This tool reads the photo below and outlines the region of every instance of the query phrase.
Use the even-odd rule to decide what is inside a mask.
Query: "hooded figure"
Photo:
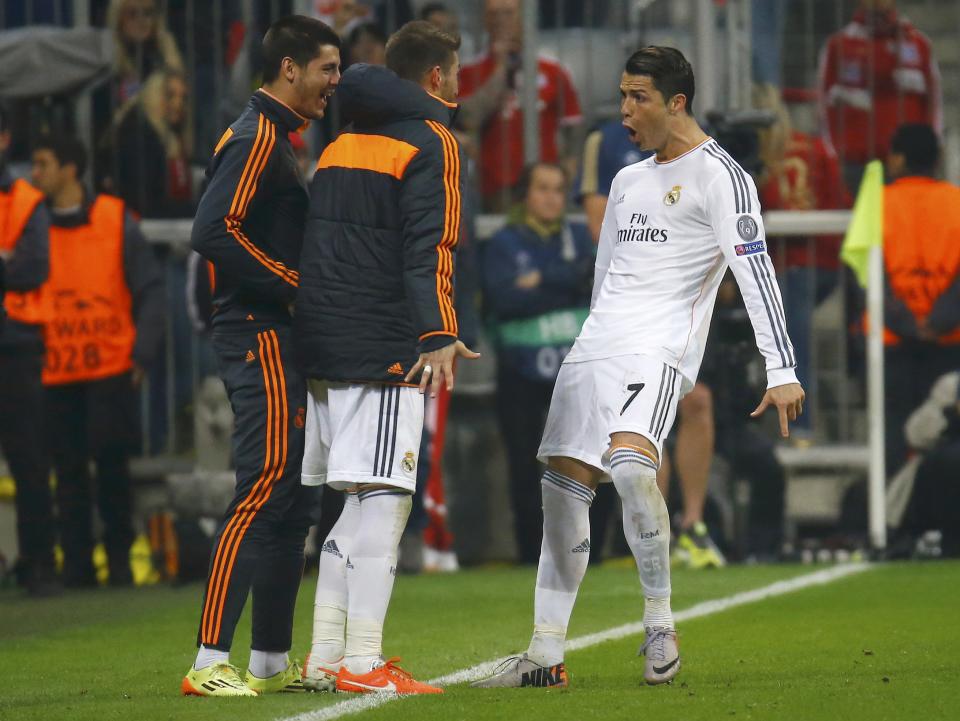
[[[301,278],[294,318],[299,359],[308,377],[343,382],[400,382],[422,354],[456,341],[458,330],[453,305],[454,248],[460,233],[461,160],[459,148],[449,129],[457,107],[383,67],[358,64],[345,71],[337,93],[348,128],[322,153],[310,190],[310,207],[301,260]]]

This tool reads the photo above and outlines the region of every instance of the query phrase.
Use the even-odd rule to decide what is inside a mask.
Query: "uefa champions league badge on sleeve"
[[[737,230],[738,234],[746,243],[740,244],[733,247],[737,256],[743,256],[766,252],[766,246],[764,240],[756,240],[760,230],[755,220],[749,215],[741,215],[737,221]]]
[[[755,240],[759,231],[756,221],[749,215],[741,215],[737,221],[737,232],[742,239],[749,242]]]

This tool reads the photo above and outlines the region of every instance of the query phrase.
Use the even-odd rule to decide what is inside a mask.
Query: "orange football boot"
[[[409,672],[402,669],[396,664],[400,661],[399,657],[394,657],[387,660],[380,666],[364,674],[352,674],[344,665],[337,674],[336,688],[337,692],[352,692],[363,693],[382,692],[395,693],[399,695],[428,694],[442,694],[444,689],[416,681]]]

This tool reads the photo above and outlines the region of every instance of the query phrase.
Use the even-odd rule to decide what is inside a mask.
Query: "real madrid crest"
[[[407,451],[402,459],[400,464],[403,470],[408,473],[413,473],[415,469],[416,465],[415,457],[413,451]]]
[[[681,185],[676,185],[665,195],[664,200],[664,204],[668,206],[674,205],[678,203],[680,199],[681,189]]]

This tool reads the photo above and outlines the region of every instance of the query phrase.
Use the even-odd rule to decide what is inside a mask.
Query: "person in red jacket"
[[[481,191],[485,208],[505,211],[510,201],[510,191],[517,183],[524,165],[522,95],[522,16],[520,0],[484,0],[484,23],[489,42],[487,50],[474,61],[463,65],[459,79],[463,113],[459,120],[465,129],[478,132],[481,144],[480,159]],[[572,177],[575,173],[574,149],[579,148],[580,128],[582,117],[579,99],[570,74],[560,62],[541,54],[537,62],[540,140],[540,160],[563,163]]]
[[[895,129],[903,123],[920,122],[930,124],[939,132],[942,124],[940,78],[930,41],[896,10],[895,0],[861,0],[850,23],[829,38],[821,54],[819,74],[821,113],[827,142],[833,145],[844,166],[844,175],[849,189],[858,187],[864,164],[872,159],[886,156]]]

